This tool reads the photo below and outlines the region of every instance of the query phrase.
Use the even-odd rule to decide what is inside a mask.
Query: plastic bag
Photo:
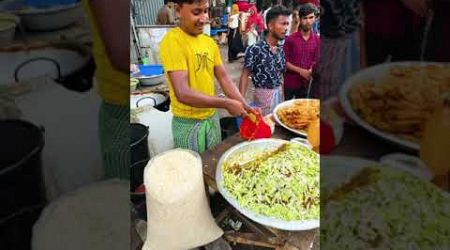
[[[271,129],[269,125],[264,121],[264,119],[260,113],[256,113],[258,114],[251,114],[248,116],[244,117],[242,122],[240,126],[240,135],[243,139],[247,140],[251,140],[263,138],[270,138],[272,133],[271,134]]]

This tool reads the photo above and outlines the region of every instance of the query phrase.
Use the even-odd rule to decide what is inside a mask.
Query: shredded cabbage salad
[[[321,246],[325,249],[447,249],[450,245],[450,199],[448,194],[441,192],[438,188],[431,184],[405,172],[384,168],[367,167],[363,170],[348,183],[328,194],[323,194],[323,211],[321,219]]]
[[[226,161],[223,167],[223,186],[238,202],[242,207],[250,210],[257,214],[276,218],[287,221],[306,220],[319,219],[320,213],[320,193],[319,156],[312,151],[302,146],[295,143],[286,143],[274,152],[257,152],[252,154],[251,152],[245,152],[238,154]],[[240,159],[252,157],[253,161],[247,162],[242,165]]]

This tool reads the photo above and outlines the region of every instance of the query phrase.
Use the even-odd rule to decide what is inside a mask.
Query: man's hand
[[[244,67],[244,69],[242,71],[240,78],[239,87],[239,91],[242,96],[245,97],[248,86],[249,80],[249,78],[251,74],[249,70]]]
[[[307,78],[309,81],[312,76],[312,69],[311,67],[308,71],[307,69],[307,74],[308,78]]]
[[[249,115],[250,113],[256,115],[261,114],[262,112],[261,108],[257,107],[253,107],[245,103],[244,106],[244,108]]]
[[[229,113],[233,116],[242,116],[247,113],[242,102],[232,99],[227,99],[227,104],[225,108],[226,108]]]
[[[312,69],[307,70],[301,69],[299,72],[300,76],[306,79],[306,80],[310,80],[310,79],[312,75]]]

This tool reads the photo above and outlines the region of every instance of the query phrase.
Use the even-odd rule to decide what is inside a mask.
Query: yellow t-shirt
[[[205,119],[211,116],[215,113],[215,108],[198,108],[189,106],[179,102],[176,98],[170,78],[168,76],[168,72],[173,71],[188,71],[188,85],[193,90],[209,96],[215,96],[214,77],[214,67],[222,64],[219,48],[212,38],[202,34],[196,37],[188,35],[178,27],[169,31],[162,40],[159,48],[161,61],[168,81],[171,103],[171,110],[176,117],[195,119]]]
[[[108,57],[108,55],[100,34],[99,29],[96,24],[96,21],[89,4],[89,0],[83,0],[82,2],[88,18],[93,40],[93,53],[96,65],[96,70],[95,74],[98,91],[103,100],[104,101],[110,104],[121,105],[129,105],[129,75],[114,68]]]

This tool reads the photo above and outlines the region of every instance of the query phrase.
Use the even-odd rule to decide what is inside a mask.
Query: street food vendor
[[[221,136],[219,116],[215,108],[225,108],[232,116],[241,116],[253,111],[242,96],[226,71],[222,61],[218,46],[213,39],[203,34],[203,27],[208,22],[209,0],[176,0],[176,12],[180,19],[179,26],[169,31],[162,40],[160,47],[160,57],[168,82],[171,101],[171,110],[174,115],[172,122],[172,129],[175,146],[190,149],[200,153],[216,145],[221,142]],[[216,97],[215,93],[214,77],[217,79],[227,98]]]

